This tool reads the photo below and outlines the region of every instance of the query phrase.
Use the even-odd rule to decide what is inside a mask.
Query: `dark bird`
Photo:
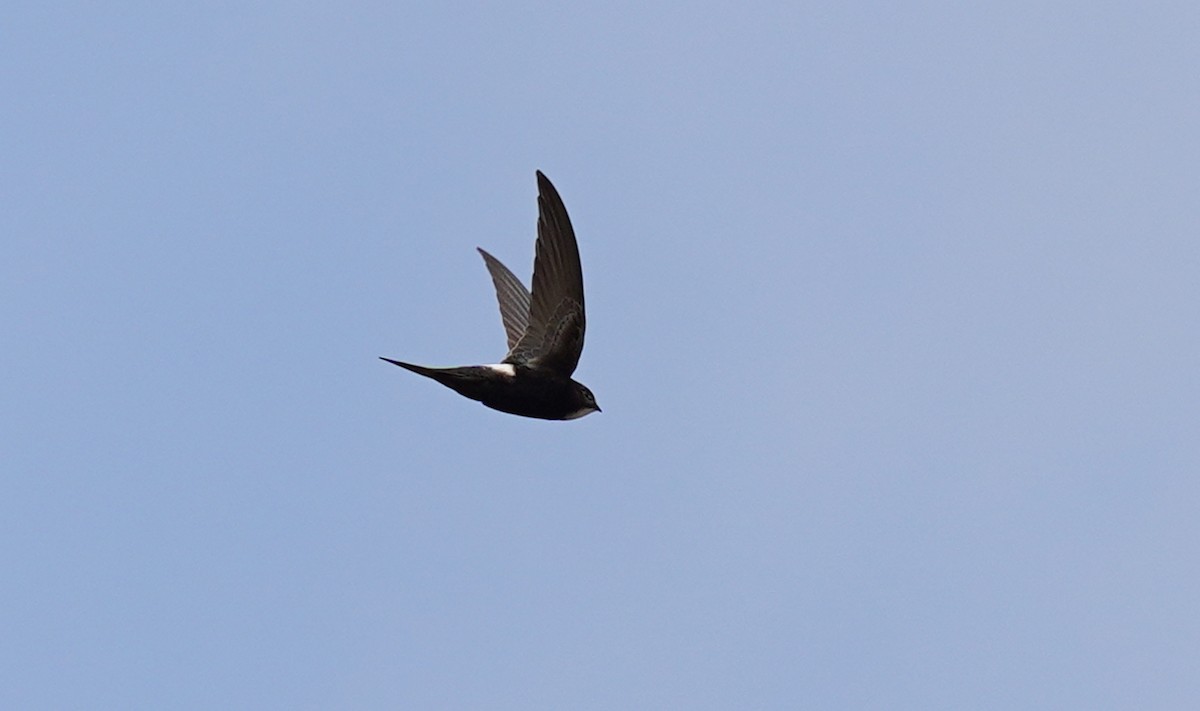
[[[419,366],[387,358],[381,359],[434,380],[490,408],[521,416],[553,420],[575,419],[600,410],[590,389],[571,378],[580,358],[584,342],[585,322],[583,281],[577,243],[565,206],[551,182],[538,170],[539,210],[532,294],[511,271],[489,253],[479,248],[495,287],[509,350],[500,364],[443,368]]]

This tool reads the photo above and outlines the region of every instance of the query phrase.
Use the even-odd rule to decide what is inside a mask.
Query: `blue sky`
[[[0,195],[0,452],[5,484],[0,503],[0,707],[15,708],[793,709],[1064,709],[1197,708],[1200,653],[1200,438],[1200,206],[1200,11],[1194,3],[606,4],[207,3],[187,7],[131,2],[104,9],[93,3],[16,3],[0,28]],[[533,255],[536,168],[554,179],[577,226],[587,288],[589,337],[578,373],[605,411],[568,424],[506,417],[378,360],[380,354],[435,366],[497,361],[505,341],[480,245],[528,279]]]

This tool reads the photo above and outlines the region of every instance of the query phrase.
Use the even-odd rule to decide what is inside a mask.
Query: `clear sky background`
[[[0,707],[7,709],[1197,709],[1200,694],[1200,4],[1186,2],[497,3],[10,3],[0,24],[0,469]],[[589,336],[577,377],[594,390],[605,412],[564,424],[507,417],[376,359],[382,355],[438,366],[497,361],[506,346],[490,280],[475,247],[483,245],[528,280],[535,232],[535,168],[555,181],[577,226],[587,287]]]

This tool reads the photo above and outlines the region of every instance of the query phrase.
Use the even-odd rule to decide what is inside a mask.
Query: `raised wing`
[[[538,234],[528,323],[526,331],[504,361],[549,369],[568,377],[573,373],[578,363],[584,343],[585,315],[582,273],[576,239],[565,207],[557,191],[548,179],[538,170],[539,204]]]
[[[531,299],[530,293],[515,275],[498,260],[481,248],[477,248],[484,260],[494,284],[510,353],[527,330],[529,318]]]

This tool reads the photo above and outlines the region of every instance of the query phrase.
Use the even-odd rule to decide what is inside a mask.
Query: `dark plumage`
[[[565,206],[553,185],[539,170],[537,174],[539,213],[532,293],[498,260],[479,248],[495,286],[509,350],[501,364],[447,368],[428,368],[382,357],[381,359],[434,380],[493,409],[522,416],[555,420],[575,419],[600,410],[590,390],[571,378],[582,352],[586,325],[582,273],[577,243]]]

